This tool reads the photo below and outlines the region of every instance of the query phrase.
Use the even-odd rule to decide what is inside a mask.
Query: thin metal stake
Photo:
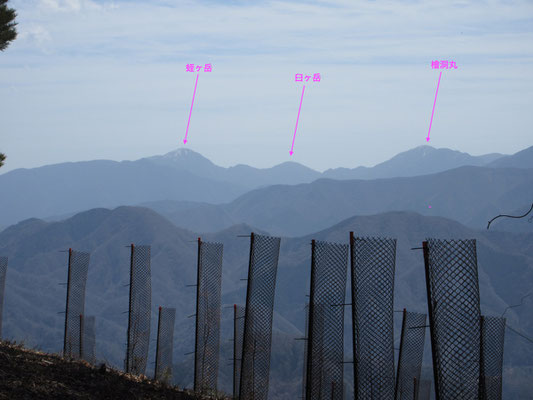
[[[196,308],[195,339],[195,346],[194,369],[194,381],[194,391],[197,392],[200,390],[197,373],[198,343],[199,324],[200,322],[198,318],[199,310],[200,288],[201,262],[201,248],[202,242],[199,236],[197,240],[198,245],[197,254],[197,272],[196,295]],[[202,373],[202,381],[205,379]]]
[[[132,289],[133,275],[134,255],[135,247],[133,243],[129,246],[131,247],[130,258],[130,273],[129,296],[129,304],[128,317],[127,340],[126,363],[126,373],[130,373],[130,340],[131,324],[132,298]]]
[[[68,267],[67,286],[66,301],[65,316],[64,339],[63,357],[64,356],[66,356],[67,352],[67,340],[68,322],[69,300],[70,292],[71,270],[71,266],[72,250],[73,249],[69,248],[68,253]]]
[[[314,314],[314,279],[315,257],[315,240],[313,239],[311,243],[312,248],[311,249],[311,265],[310,288],[310,297],[308,317],[307,350],[306,388],[306,399],[310,400],[312,396],[312,374],[313,352],[313,338]]]
[[[156,354],[155,365],[154,376],[154,380],[157,380],[158,376],[159,368],[159,350],[160,342],[161,322],[162,308],[163,307],[159,306],[158,319],[157,339],[156,346]]]
[[[429,265],[429,251],[428,242],[424,240],[423,245],[423,253],[425,269],[426,285],[427,294],[428,314],[430,322],[430,335],[432,355],[433,365],[434,380],[435,392],[435,400],[440,400],[440,395],[439,390],[440,386],[436,362],[437,362],[436,347],[436,339],[434,335],[434,331],[433,327],[434,323],[433,315],[433,311],[431,295],[431,287]]]

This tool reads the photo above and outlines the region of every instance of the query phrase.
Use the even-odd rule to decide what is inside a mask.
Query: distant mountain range
[[[113,207],[155,200],[168,199],[207,201],[215,199],[219,202],[229,201],[246,191],[245,187],[193,175],[187,171],[158,165],[147,160],[117,162],[111,161],[94,161],[58,164],[32,169],[19,169],[0,175],[0,185],[2,192],[0,199],[0,225],[4,226],[31,217],[46,217],[77,212],[96,207]]]
[[[533,168],[533,146],[516,153],[511,156],[505,156],[495,159],[486,165],[490,167],[509,168]]]
[[[292,185],[275,185],[251,191],[227,204],[215,205],[202,203],[164,202],[150,202],[144,204],[165,216],[177,225],[189,229],[204,231],[215,231],[240,223],[247,223],[275,234],[297,236],[324,229],[353,215],[366,215],[389,211],[411,211],[430,216],[441,216],[460,221],[466,225],[484,230],[488,220],[497,215],[522,210],[527,211],[533,201],[533,169],[521,169],[470,167],[461,167],[456,169],[429,175],[405,178],[342,181],[327,179],[320,179],[308,184]],[[492,230],[504,229],[518,231],[533,232],[533,225],[525,220],[502,220],[493,222]]]
[[[59,164],[30,169],[18,169],[0,175],[0,187],[2,191],[0,198],[0,226],[6,226],[31,217],[47,218],[60,216],[65,217],[93,207],[112,207],[158,201],[173,201],[202,202],[212,204],[228,203],[251,190],[266,186],[279,184],[294,185],[311,182],[324,177],[332,179],[376,179],[430,174],[466,165],[499,167],[533,168],[533,146],[512,156],[493,154],[477,157],[447,149],[435,149],[429,146],[422,146],[397,155],[391,159],[372,168],[360,167],[353,169],[335,169],[320,173],[297,163],[287,162],[271,168],[261,169],[240,165],[228,168],[217,166],[198,153],[182,148],[162,156],[156,156],[133,161],[114,162],[102,160]]]
[[[196,176],[207,177],[210,179],[242,186],[248,189],[275,184],[295,184],[313,181],[321,176],[321,173],[298,163],[292,162],[286,162],[270,168],[261,169],[241,164],[227,168],[221,167],[214,164],[209,160],[198,153],[188,149],[181,148],[161,156],[156,156],[143,159],[155,164],[172,168],[176,170],[186,171]]]
[[[436,173],[464,166],[485,166],[496,160],[500,159],[504,155],[496,153],[479,156],[472,156],[467,153],[452,150],[444,148],[438,149],[425,145],[399,154],[388,160],[375,166],[370,168],[361,166],[353,169],[341,168],[331,169],[327,170],[323,173],[323,177],[335,179],[370,179],[400,177],[408,177]],[[530,153],[533,155],[533,146]],[[533,168],[533,161],[530,166]]]
[[[96,315],[97,357],[121,367],[124,355],[127,322],[129,257],[128,243],[152,244],[152,338],[155,338],[156,310],[159,305],[177,307],[174,353],[176,383],[190,387],[192,376],[192,358],[183,354],[193,350],[194,323],[187,315],[194,313],[194,289],[184,287],[196,280],[196,246],[194,242],[198,233],[179,228],[158,214],[146,208],[121,207],[113,210],[95,209],[81,213],[60,222],[47,222],[31,219],[12,226],[0,233],[0,255],[10,256],[4,308],[4,336],[52,351],[61,350],[64,315],[65,287],[57,284],[66,281],[67,255],[59,251],[71,248],[92,252],[87,291],[87,314]],[[322,231],[296,238],[282,238],[275,306],[274,339],[272,353],[271,398],[280,399],[299,398],[303,355],[302,342],[293,340],[303,335],[304,317],[303,307],[309,287],[310,253],[309,240],[314,239],[347,243],[350,229],[360,236],[386,236],[398,239],[395,291],[395,308],[426,312],[422,254],[416,249],[426,237],[477,238],[482,312],[489,315],[498,315],[531,289],[533,281],[533,233],[513,233],[470,229],[452,220],[406,212],[391,212],[383,214],[360,217],[350,217]],[[216,233],[201,235],[207,240],[224,242],[223,304],[244,303],[246,270],[248,259],[249,239],[236,236],[258,230],[243,224]],[[533,388],[533,347],[524,339],[507,330],[505,356],[504,399],[526,398]],[[219,387],[227,392],[231,391],[231,366],[224,361],[231,358],[232,310],[223,308],[221,369]],[[506,313],[509,325],[527,334],[533,333],[533,318],[527,298],[526,306],[509,309]],[[153,361],[155,342],[152,341],[149,362]],[[397,317],[395,327],[398,335],[401,321]],[[330,180],[322,180],[316,184],[332,184]],[[347,339],[347,351],[351,342]],[[426,347],[429,351],[429,336]]]

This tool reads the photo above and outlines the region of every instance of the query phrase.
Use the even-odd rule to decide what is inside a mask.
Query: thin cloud
[[[57,12],[78,12],[86,10],[96,10],[111,9],[116,8],[115,2],[107,2],[103,4],[100,4],[94,1],[88,0],[39,0],[39,8],[46,9]]]
[[[191,146],[221,165],[244,163],[265,167],[287,160],[299,93],[291,77],[297,72],[323,74],[323,82],[306,90],[293,159],[318,169],[375,163],[418,144],[425,137],[437,79],[428,64],[434,59],[454,59],[460,69],[444,73],[433,128],[434,146],[455,148],[477,154],[496,151],[510,153],[532,144],[527,132],[533,122],[527,110],[532,101],[533,83],[530,77],[533,58],[533,4],[526,1],[377,1],[239,1],[25,0],[11,2],[18,12],[20,37],[0,59],[0,88],[14,94],[0,97],[0,107],[5,113],[3,147],[10,155],[10,164],[1,169],[67,160],[99,158],[130,159],[165,152],[177,147],[186,124],[194,81],[185,71],[185,63],[213,63],[213,74],[201,76],[191,124]],[[39,151],[29,152],[19,138],[33,141]]]

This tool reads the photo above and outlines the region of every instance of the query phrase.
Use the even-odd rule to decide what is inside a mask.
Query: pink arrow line
[[[433,108],[432,112],[431,117],[428,134],[427,138],[426,139],[428,143],[430,139],[430,134],[432,123],[437,97],[439,87],[442,74],[442,70],[439,75],[438,83],[435,96]]]
[[[298,125],[299,118],[301,110],[303,99],[305,87],[305,85],[304,85],[302,90],[302,94],[297,118],[296,125],[293,137],[292,144],[290,152],[291,157],[292,156],[294,152],[293,151],[296,133]]]
[[[190,122],[192,112],[194,101],[199,75],[198,73],[197,76],[195,84],[191,106],[186,132],[185,139],[184,137],[183,143],[186,144],[187,142],[187,138]]]

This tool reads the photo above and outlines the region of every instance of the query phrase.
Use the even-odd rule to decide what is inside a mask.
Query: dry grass
[[[11,343],[3,341],[0,344],[0,399],[97,399],[195,399],[193,395],[184,392],[175,387],[170,387],[153,381],[144,376],[135,376],[118,371],[105,366],[95,367],[84,361],[68,360],[54,354],[48,354],[41,351],[25,349],[22,344]]]

